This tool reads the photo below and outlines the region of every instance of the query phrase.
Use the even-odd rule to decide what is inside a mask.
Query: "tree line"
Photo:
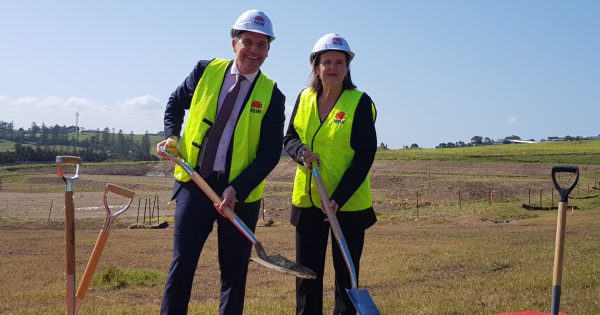
[[[85,132],[85,137],[78,131],[76,126],[46,126],[43,122],[40,127],[34,121],[27,130],[21,128],[15,129],[13,123],[5,122],[0,120],[0,140],[7,140],[15,143],[14,151],[0,152],[0,164],[28,162],[39,162],[54,161],[57,155],[73,155],[82,157],[86,161],[94,161],[94,162],[123,160],[138,161],[158,160],[158,158],[150,153],[151,145],[149,136],[147,132],[138,141],[132,131],[126,136],[121,129],[116,133],[107,127],[102,130],[90,131]]]

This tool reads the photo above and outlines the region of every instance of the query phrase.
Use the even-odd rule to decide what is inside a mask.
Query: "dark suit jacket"
[[[262,121],[259,147],[255,160],[230,184],[236,191],[238,200],[245,200],[249,194],[273,169],[277,164],[280,158],[283,140],[283,130],[285,118],[285,97],[275,84],[270,104]],[[173,135],[180,136],[185,113],[190,107],[194,91],[210,60],[200,60],[187,78],[172,93],[166,106],[164,119],[165,137]],[[229,173],[232,156],[232,148],[230,144],[227,160],[227,171]],[[241,109],[243,110],[254,86],[254,81]]]

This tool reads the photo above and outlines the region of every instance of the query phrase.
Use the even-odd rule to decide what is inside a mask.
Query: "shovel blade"
[[[296,277],[308,279],[316,279],[317,277],[315,272],[308,268],[290,260],[280,255],[274,255],[270,256],[264,255],[260,255],[255,257],[251,257],[251,261],[252,260],[264,266],[282,273],[292,275]]]
[[[368,291],[365,289],[351,288],[353,289],[347,290],[347,292],[353,304],[357,311],[361,315],[381,315]]]

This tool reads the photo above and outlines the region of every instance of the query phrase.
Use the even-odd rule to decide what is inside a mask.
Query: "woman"
[[[330,208],[335,211],[347,243],[358,276],[360,262],[364,241],[365,230],[377,221],[373,208],[370,187],[369,170],[373,162],[377,145],[376,133],[374,124],[376,113],[374,104],[367,94],[356,89],[351,79],[349,65],[354,56],[346,40],[341,36],[332,33],[323,36],[316,43],[310,55],[312,70],[310,87],[303,90],[297,99],[284,140],[285,151],[298,163],[294,184],[292,200],[291,223],[296,226],[296,256],[297,262],[315,271],[318,276],[316,280],[296,279],[297,314],[322,314],[323,288],[323,277],[328,236],[330,228],[319,200],[318,190],[310,171],[304,165],[318,165],[321,176],[330,195]],[[337,244],[332,246],[333,260],[335,272],[335,305],[334,314],[357,314],[345,290],[351,288],[351,279]]]

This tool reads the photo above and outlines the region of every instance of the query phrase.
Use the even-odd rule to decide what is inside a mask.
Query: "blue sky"
[[[0,120],[14,122],[15,127],[28,128],[34,120],[38,125],[75,125],[75,113],[80,113],[79,125],[88,129],[109,127],[129,133],[156,132],[162,130],[162,114],[169,95],[185,78],[199,59],[234,58],[228,31],[238,15],[247,9],[255,8],[265,11],[273,21],[276,37],[262,70],[276,81],[287,98],[286,111],[288,118],[297,95],[307,84],[310,70],[308,55],[315,41],[323,34],[335,32],[345,37],[356,54],[351,69],[354,82],[375,101],[379,114],[377,122],[378,141],[396,149],[416,142],[420,147],[434,147],[441,142],[469,141],[475,135],[496,139],[512,135],[539,140],[551,136],[594,136],[600,133],[600,1],[295,1],[25,1],[5,1],[0,6]]]

